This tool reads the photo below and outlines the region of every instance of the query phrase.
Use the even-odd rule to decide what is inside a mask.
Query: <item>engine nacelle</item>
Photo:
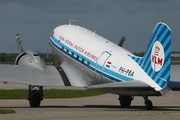
[[[26,51],[26,52],[20,54],[16,57],[15,64],[17,65],[21,65],[30,66],[36,68],[40,70],[43,70],[44,71],[46,67],[45,63],[44,62],[37,53],[34,53],[30,51]]]

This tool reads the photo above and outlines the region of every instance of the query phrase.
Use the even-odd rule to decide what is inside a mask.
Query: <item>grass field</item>
[[[55,89],[52,89],[48,90],[44,90],[44,96],[45,100],[46,98],[50,99],[57,98],[72,98],[83,97],[99,95],[104,94],[104,93],[99,91],[93,90],[85,91],[87,90],[61,90]],[[0,90],[0,99],[27,99],[28,97],[28,90]],[[16,112],[14,110],[6,109],[0,109],[0,114],[12,114]]]
[[[0,109],[0,114],[10,114],[17,113],[13,110],[7,109]]]
[[[44,90],[44,96],[45,100],[46,98],[50,99],[57,98],[72,98],[83,97],[92,96],[104,94],[104,93],[99,91],[93,90],[63,90],[55,89],[52,89],[48,90]],[[0,99],[27,99],[28,97],[28,90],[0,90]]]

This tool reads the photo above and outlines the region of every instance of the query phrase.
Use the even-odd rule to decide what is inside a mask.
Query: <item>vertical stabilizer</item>
[[[17,46],[19,53],[23,53],[23,49],[22,42],[20,36],[20,34],[16,34],[15,38],[16,40]]]
[[[171,80],[170,79],[170,65],[171,59],[170,55],[171,49],[171,30],[165,23],[159,22],[155,27],[152,33],[148,47],[148,48],[143,58],[140,58],[132,57],[142,68],[162,89],[166,87],[167,85],[167,81]]]

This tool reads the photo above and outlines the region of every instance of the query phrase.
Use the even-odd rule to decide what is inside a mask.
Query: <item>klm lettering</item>
[[[163,59],[157,56],[153,55],[152,56],[152,62],[159,65],[162,65],[163,61]]]

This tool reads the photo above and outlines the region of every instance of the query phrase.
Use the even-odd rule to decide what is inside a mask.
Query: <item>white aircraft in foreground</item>
[[[43,101],[43,86],[67,86],[84,87],[87,89],[96,89],[102,91],[119,95],[119,100],[122,107],[129,107],[134,96],[142,96],[145,101],[146,109],[151,110],[153,106],[151,101],[148,98],[148,96],[161,96],[172,90],[180,90],[180,82],[169,80],[172,78],[178,81],[178,72],[173,72],[173,76],[171,78],[171,68],[176,69],[176,67],[170,67],[171,58],[170,60],[171,44],[171,30],[165,23],[159,22],[155,27],[152,33],[148,47],[144,57],[139,57],[95,33],[85,28],[73,24],[59,26],[54,29],[50,37],[49,44],[52,50],[52,53],[55,54],[62,64],[56,67],[52,66],[46,66],[37,54],[29,51],[23,52],[21,41],[18,34],[16,37],[20,53],[17,57],[15,63],[17,65],[0,65],[0,81],[27,84],[29,85],[29,97],[28,99],[31,107],[39,107],[42,99]]]

